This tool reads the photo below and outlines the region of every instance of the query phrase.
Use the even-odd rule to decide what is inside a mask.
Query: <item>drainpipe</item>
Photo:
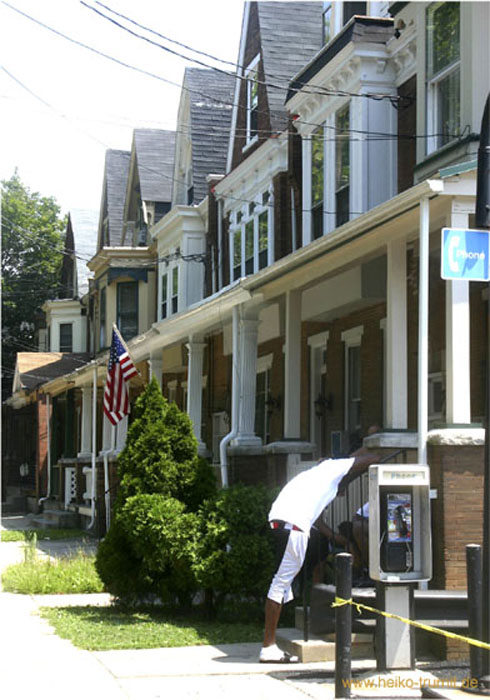
[[[96,488],[96,420],[97,398],[97,367],[95,364],[93,371],[93,391],[92,430],[92,457],[91,461],[92,473],[91,496],[91,519],[87,529],[91,529],[93,527],[95,520],[95,510]]]
[[[46,496],[39,499],[37,504],[40,505],[46,500],[50,498],[51,492],[51,441],[50,418],[50,412],[51,406],[50,395],[48,392],[46,395],[46,428],[47,450],[47,489]]]
[[[419,238],[420,242],[419,261],[419,320],[418,343],[418,463],[427,465],[428,406],[428,285],[429,249],[429,199],[425,197],[420,200],[420,225]]]
[[[233,339],[232,358],[232,399],[231,422],[231,431],[220,441],[220,459],[222,487],[228,488],[228,472],[227,449],[228,444],[235,438],[238,432],[239,402],[239,339],[239,332],[238,319],[239,311],[238,306],[233,307],[232,328]]]

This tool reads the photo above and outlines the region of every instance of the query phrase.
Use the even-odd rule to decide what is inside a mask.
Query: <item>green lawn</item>
[[[17,530],[0,530],[0,540],[4,542],[25,541],[29,541],[33,536],[34,533],[38,540],[52,540],[90,538],[85,530],[77,529],[63,529],[51,528],[49,529]]]
[[[74,645],[87,650],[142,649],[165,647],[176,647],[211,644],[212,645],[242,642],[258,642],[262,639],[263,628],[262,623],[257,621],[248,623],[225,621],[207,621],[196,611],[185,616],[162,608],[151,609],[125,610],[115,606],[99,607],[81,607],[41,608],[40,613],[54,628],[57,635],[71,641]]]
[[[73,556],[61,558],[55,561],[38,558],[34,550],[27,549],[26,560],[21,563],[12,565],[6,568],[1,577],[2,589],[6,592],[28,594],[97,593],[103,591],[103,585],[95,569],[95,556],[79,552]]]

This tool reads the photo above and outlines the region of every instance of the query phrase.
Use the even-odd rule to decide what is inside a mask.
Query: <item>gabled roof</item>
[[[134,147],[141,191],[141,197],[143,201],[162,202],[171,202],[173,170],[175,153],[175,132],[155,129],[135,129],[134,134]]]
[[[130,159],[130,152],[121,150],[109,149],[106,153],[102,203],[99,224],[99,231],[97,249],[102,248],[105,242],[102,241],[102,233],[104,217],[108,216],[109,226],[109,245],[113,247],[121,245],[123,228],[123,216]]]
[[[258,13],[262,54],[270,113],[271,129],[281,131],[287,126],[287,118],[285,103],[289,80],[323,47],[322,22],[323,2],[267,2],[261,1],[256,3]]]
[[[98,214],[96,211],[83,209],[75,209],[70,211],[70,216],[74,239],[74,253],[76,265],[78,289],[78,297],[81,297],[88,292],[89,285],[87,280],[93,276],[87,265],[88,260],[95,254],[97,241],[97,224]]]
[[[88,353],[31,352],[19,352],[17,356],[15,373],[13,387],[13,392],[24,390],[31,391],[45,382],[72,372],[80,367],[89,361],[90,357]]]
[[[190,136],[192,140],[192,157],[194,200],[200,203],[207,195],[207,186],[206,179],[209,174],[224,174],[226,170],[226,158],[231,122],[233,95],[235,79],[234,74],[227,74],[208,69],[187,68],[185,72],[184,81],[184,88],[189,91],[190,114]]]

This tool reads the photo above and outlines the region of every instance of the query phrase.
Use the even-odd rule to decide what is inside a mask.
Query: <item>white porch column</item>
[[[116,453],[120,453],[125,446],[128,428],[128,416],[125,416],[122,421],[119,422],[116,427]]]
[[[408,425],[407,353],[407,338],[406,245],[405,240],[389,242],[387,246],[387,303],[385,379],[386,387],[386,427],[392,429],[407,429]]]
[[[81,440],[80,451],[77,457],[90,459],[92,444],[92,437],[91,433],[92,419],[92,386],[84,386],[82,389],[82,405],[81,428]]]
[[[162,348],[151,352],[149,361],[150,377],[150,382],[154,375],[156,379],[161,390],[162,382],[163,361],[162,352]]]
[[[186,346],[188,350],[188,383],[187,406],[187,412],[193,424],[194,434],[198,442],[198,448],[202,450],[205,446],[201,439],[202,407],[202,395],[203,381],[202,377],[203,367],[203,360],[206,343],[194,341],[192,338]]]
[[[470,393],[470,321],[469,282],[462,280],[446,281],[446,423],[471,423]],[[468,228],[468,215],[470,211],[467,203],[455,200],[452,205],[451,228]]]
[[[284,439],[299,439],[301,434],[300,425],[300,389],[301,367],[301,303],[302,299],[300,290],[286,292],[285,325],[285,370],[284,385],[285,389],[284,404]]]
[[[240,399],[238,423],[238,433],[232,444],[236,446],[262,446],[262,439],[255,435],[255,411],[256,389],[256,373],[259,319],[255,318],[241,318],[240,323]]]

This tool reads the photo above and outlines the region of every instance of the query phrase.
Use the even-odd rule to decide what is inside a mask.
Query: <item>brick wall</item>
[[[432,518],[434,571],[431,587],[437,588],[460,589],[466,588],[466,543],[482,544],[483,504],[483,482],[484,446],[433,446],[428,448],[428,459],[431,470],[431,487],[437,489],[438,498],[432,501]]]

